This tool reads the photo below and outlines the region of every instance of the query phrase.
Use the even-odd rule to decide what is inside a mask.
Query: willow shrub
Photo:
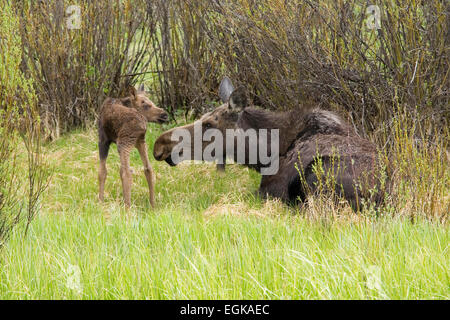
[[[0,18],[0,248],[4,244],[14,227],[24,220],[27,228],[38,209],[39,199],[48,182],[49,172],[42,155],[40,133],[41,135],[40,121],[36,107],[36,98],[31,80],[25,77],[20,70],[22,59],[22,45],[20,35],[16,32],[20,22],[15,16],[8,2],[1,0],[2,14]],[[23,167],[21,163],[27,163]]]
[[[450,47],[449,21],[450,5],[446,2],[438,1],[414,2],[403,0],[392,1],[388,0],[376,1],[376,8],[365,2],[341,0],[302,1],[262,0],[226,0],[212,3],[205,17],[204,27],[208,30],[209,44],[221,57],[227,73],[250,88],[255,98],[263,105],[275,109],[292,108],[307,100],[315,100],[317,104],[332,108],[339,108],[350,113],[357,128],[364,133],[376,130],[384,123],[392,120],[396,106],[402,103],[417,120],[432,119],[436,128],[445,128],[448,123]]]
[[[153,33],[151,51],[155,53],[155,58],[152,64],[153,68],[152,73],[154,75],[152,83],[158,103],[167,108],[173,115],[176,110],[194,111],[194,116],[200,115],[210,107],[211,102],[217,98],[217,90],[224,65],[219,53],[215,51],[207,35],[209,31],[204,25],[208,22],[206,15],[212,2],[201,1],[157,0],[152,2],[154,7],[158,33]]]

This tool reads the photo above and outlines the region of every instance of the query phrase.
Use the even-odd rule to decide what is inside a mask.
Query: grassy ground
[[[150,208],[146,184],[137,150],[132,155],[132,165],[135,173],[132,193],[133,209],[129,212],[123,211],[118,155],[114,146],[108,161],[108,173],[105,204],[97,202],[97,149],[95,129],[68,135],[47,146],[49,159],[56,170],[51,184],[42,201],[42,209],[25,238],[18,228],[0,256],[0,298],[39,299],[112,299],[199,299],[203,298],[240,299],[446,299],[450,299],[449,258],[449,226],[423,221],[412,222],[398,218],[369,218],[355,217],[347,210],[338,218],[329,219],[324,216],[314,219],[308,210],[300,212],[274,201],[264,202],[252,196],[260,181],[257,174],[237,165],[228,165],[226,174],[217,173],[211,164],[192,165],[184,164],[174,168],[151,159],[157,178],[156,188],[158,207],[155,211]],[[147,137],[150,147],[162,129],[152,124]]]

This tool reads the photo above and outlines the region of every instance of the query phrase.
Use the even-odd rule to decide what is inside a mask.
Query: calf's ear
[[[232,109],[243,109],[247,107],[248,105],[248,101],[246,91],[244,87],[240,87],[233,91],[229,99],[229,107]]]
[[[219,89],[219,96],[221,99],[223,103],[224,103],[228,102],[231,95],[234,90],[234,88],[230,78],[226,77],[224,77],[220,84]]]
[[[132,107],[132,99],[131,97],[127,97],[125,98],[121,98],[120,100],[122,104],[123,105],[130,108]]]
[[[137,94],[137,91],[135,87],[133,86],[129,86],[128,89],[128,93],[129,93],[131,97],[136,98]]]
[[[139,90],[139,91],[144,92],[145,92],[145,85],[143,84],[141,84]]]

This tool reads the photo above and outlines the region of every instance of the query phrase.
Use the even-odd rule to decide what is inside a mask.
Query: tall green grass
[[[95,130],[88,130],[68,135],[46,146],[48,160],[57,168],[47,193],[42,199],[40,215],[34,220],[26,237],[17,229],[0,255],[0,299],[286,299],[450,299],[449,258],[449,225],[418,218],[414,223],[400,216],[375,218],[355,215],[349,210],[343,210],[337,218],[327,219],[327,208],[323,206],[320,218],[311,219],[312,209],[297,211],[276,201],[262,201],[252,196],[260,181],[257,174],[237,165],[228,165],[226,174],[217,173],[211,164],[184,164],[171,169],[166,163],[152,161],[157,177],[156,191],[158,207],[154,210],[150,208],[147,189],[138,153],[133,152],[131,159],[135,173],[132,194],[133,207],[128,213],[123,209],[118,157],[114,146],[108,161],[109,174],[107,178],[105,204],[97,202],[97,155]],[[150,146],[163,129],[153,124],[147,137]]]

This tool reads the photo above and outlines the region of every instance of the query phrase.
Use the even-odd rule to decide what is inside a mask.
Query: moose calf
[[[168,121],[168,114],[162,109],[155,106],[146,95],[143,87],[138,91],[133,87],[129,87],[129,97],[119,99],[107,98],[101,107],[98,124],[100,165],[99,170],[99,197],[100,201],[104,201],[104,186],[107,174],[106,161],[111,143],[116,143],[120,157],[121,166],[120,173],[122,183],[125,206],[129,208],[131,204],[131,190],[132,176],[130,166],[129,157],[131,151],[135,146],[138,150],[144,166],[144,171],[149,189],[150,202],[153,208],[155,206],[153,176],[152,178],[152,169],[148,158],[147,149],[145,138],[147,126],[147,122],[163,123]]]

